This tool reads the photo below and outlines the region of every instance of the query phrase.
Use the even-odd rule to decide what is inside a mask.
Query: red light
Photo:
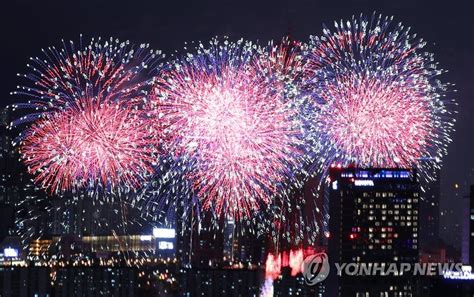
[[[356,239],[357,238],[357,234],[353,233],[351,233],[349,237],[351,238],[349,239]]]
[[[338,163],[337,166],[337,168],[340,168],[338,169],[342,168],[342,164]]]
[[[333,162],[331,165],[331,168],[334,168],[336,166]]]

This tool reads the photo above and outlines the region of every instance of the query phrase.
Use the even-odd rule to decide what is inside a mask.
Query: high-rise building
[[[20,157],[18,147],[14,145],[14,140],[20,135],[18,131],[10,130],[9,127],[12,117],[11,111],[7,108],[0,111],[0,214],[2,218],[0,221],[0,243],[7,235],[22,234],[25,238],[42,236],[50,231],[46,220],[47,212],[50,203],[45,192],[39,189],[32,183],[32,176],[28,174],[24,165],[19,161]]]
[[[291,267],[283,267],[282,270],[281,276],[274,280],[273,284],[274,290],[273,296],[277,297],[298,296],[304,297],[308,296],[325,296],[325,287],[323,283],[319,283],[312,286],[306,285],[305,281],[304,276],[300,273],[295,276],[291,275]]]
[[[474,265],[474,185],[470,185],[470,196],[469,194],[470,201],[470,205],[469,220],[470,224],[469,245],[469,262],[473,267]]]
[[[263,271],[259,269],[217,269],[194,268],[190,269],[183,269],[179,276],[180,291],[179,296],[251,296],[259,296],[260,287],[263,281]]]
[[[67,268],[59,268],[55,274],[54,296],[118,296],[122,297],[143,296],[143,294],[138,294],[138,287],[139,283],[137,267],[120,267],[108,268],[96,267],[92,268],[74,267]],[[38,295],[42,297],[47,295]]]
[[[416,172],[407,169],[357,168],[345,168],[333,165],[330,170],[330,215],[329,226],[330,230],[329,251],[329,260],[334,263],[352,263],[370,265],[387,265],[391,263],[418,263],[419,213],[419,184],[416,178]],[[331,296],[412,296],[416,284],[412,277],[404,276],[356,276],[346,275],[338,276],[334,273],[330,275],[328,290]]]

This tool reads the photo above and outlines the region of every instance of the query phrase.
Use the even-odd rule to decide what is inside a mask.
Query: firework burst
[[[448,86],[435,78],[444,72],[438,69],[431,54],[421,52],[426,43],[400,24],[396,25],[391,24],[392,19],[374,16],[369,20],[361,16],[346,22],[335,22],[335,30],[324,29],[324,34],[321,38],[311,37],[306,71],[316,100],[322,103],[318,118],[318,128],[324,135],[330,156],[329,162],[336,161],[360,166],[401,167],[412,166],[421,158],[440,158],[446,154],[446,146],[450,141],[449,134],[453,128],[453,122],[448,106],[453,103],[445,98],[445,93]]]
[[[188,176],[193,182],[193,186],[205,209],[212,209],[219,214],[226,214],[237,219],[250,216],[251,212],[269,204],[279,188],[293,174],[291,170],[296,166],[302,153],[298,148],[301,142],[297,111],[289,101],[285,100],[285,85],[272,78],[272,73],[267,66],[271,64],[257,60],[262,49],[249,42],[240,41],[236,43],[213,41],[208,49],[200,43],[195,54],[190,54],[181,60],[170,64],[168,71],[161,74],[155,81],[153,103],[156,107],[157,114],[169,141],[169,146],[176,154],[188,156],[195,169]]]
[[[153,171],[152,166],[155,151],[152,139],[152,132],[145,121],[141,119],[134,109],[107,103],[101,103],[91,99],[84,99],[76,102],[74,107],[35,122],[29,129],[20,146],[20,152],[29,172],[35,175],[35,182],[52,191],[62,191],[69,190],[74,186],[81,187],[94,186],[98,184],[110,186],[124,186],[137,187],[145,176]]]
[[[21,76],[27,79],[31,84],[19,87],[14,94],[29,98],[27,102],[13,105],[13,109],[25,109],[31,111],[11,124],[13,128],[25,123],[31,123],[14,143],[19,143],[24,163],[28,166],[29,172],[35,174],[35,181],[52,192],[69,190],[77,186],[93,187],[98,185],[105,186],[138,186],[143,177],[152,172],[150,168],[155,151],[153,147],[158,137],[146,123],[146,116],[142,109],[150,87],[148,72],[149,67],[158,67],[162,54],[158,51],[151,51],[145,43],[136,48],[127,42],[122,42],[112,39],[104,41],[100,39],[90,41],[89,45],[76,47],[72,42],[60,49],[51,47],[43,51],[43,57],[31,58],[30,73]]]

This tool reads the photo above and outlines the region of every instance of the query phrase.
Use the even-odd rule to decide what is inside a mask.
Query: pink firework
[[[30,173],[35,175],[35,181],[52,192],[69,190],[74,187],[95,186],[124,186],[137,187],[144,177],[152,172],[152,166],[154,149],[151,140],[151,132],[136,110],[129,107],[125,107],[110,103],[99,103],[95,100],[90,99],[76,100],[76,107],[51,115],[34,123],[21,143],[20,150],[23,159]]]
[[[334,143],[334,145],[346,153],[349,161],[353,161],[359,164],[377,166],[409,166],[417,159],[423,157],[432,133],[432,121],[429,101],[424,100],[412,87],[399,83],[393,84],[380,81],[375,78],[361,76],[344,82],[342,95],[338,87],[329,91],[325,95],[337,98],[322,109],[322,118],[321,122],[327,130],[328,136]]]
[[[295,112],[284,99],[282,85],[272,83],[261,70],[262,66],[256,63],[254,45],[240,42],[235,44],[226,42],[222,45],[213,40],[213,46],[194,56],[190,55],[177,64],[170,64],[171,70],[156,80],[154,102],[160,120],[169,139],[169,147],[177,153],[186,155],[195,162],[195,168],[189,175],[193,182],[195,190],[205,209],[212,209],[221,214],[240,219],[259,209],[264,205],[268,205],[279,186],[287,180],[299,154],[298,124],[295,116]]]
[[[327,146],[330,161],[336,160],[361,166],[401,167],[412,166],[421,158],[440,158],[446,154],[446,148],[453,122],[447,107],[451,103],[444,97],[447,86],[434,78],[444,71],[437,69],[431,54],[420,52],[425,43],[411,35],[402,25],[392,26],[390,18],[374,17],[370,20],[354,18],[346,23],[337,23],[335,32],[325,29],[323,38],[312,37],[310,44],[306,71],[311,80],[314,96],[322,104],[318,116],[318,127]]]

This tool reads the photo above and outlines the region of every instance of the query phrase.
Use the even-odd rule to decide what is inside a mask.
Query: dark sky
[[[2,107],[19,99],[8,96],[18,83],[16,73],[25,71],[29,56],[40,54],[40,48],[60,44],[61,38],[77,40],[81,32],[85,37],[116,37],[138,43],[148,42],[155,48],[170,53],[183,47],[185,41],[207,40],[216,35],[229,35],[233,40],[241,37],[264,42],[271,39],[278,39],[289,32],[296,39],[307,40],[308,35],[321,33],[323,23],[330,25],[337,19],[345,19],[361,13],[370,14],[375,10],[385,15],[392,15],[399,21],[408,26],[428,43],[428,50],[434,53],[442,68],[450,70],[443,79],[457,85],[458,92],[456,98],[460,105],[456,128],[442,174],[443,204],[455,209],[459,213],[461,205],[454,195],[453,184],[461,184],[460,195],[467,194],[467,185],[474,182],[474,175],[469,175],[474,165],[474,147],[472,138],[474,129],[474,48],[474,3],[468,0],[432,1],[399,0],[381,1],[358,0],[354,1],[321,0],[255,0],[251,1],[237,0],[152,1],[96,0],[67,1],[9,0],[2,2],[2,38],[1,89]]]

